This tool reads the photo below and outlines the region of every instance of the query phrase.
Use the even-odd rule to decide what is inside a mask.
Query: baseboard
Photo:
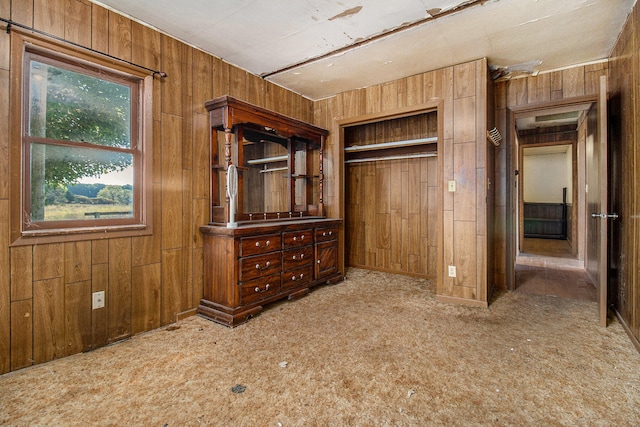
[[[486,301],[471,300],[463,298],[452,297],[448,296],[437,295],[436,300],[441,302],[460,305],[465,305],[470,306],[481,307],[485,308],[488,307],[488,302]]]
[[[635,336],[630,328],[619,312],[614,308],[612,308],[612,309],[622,326],[624,330],[625,330],[634,346],[639,353],[640,353],[640,340]]]
[[[189,317],[193,316],[197,314],[197,308],[192,308],[194,309],[187,310],[176,314],[176,321],[179,321]]]

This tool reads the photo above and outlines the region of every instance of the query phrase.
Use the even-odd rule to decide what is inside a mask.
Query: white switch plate
[[[97,291],[99,292],[95,292],[91,295],[93,296],[92,307],[93,310],[97,309],[102,308],[105,306],[105,291]]]
[[[456,182],[455,180],[452,180],[448,181],[448,191],[451,192],[455,192],[456,190]]]
[[[456,277],[456,267],[452,265],[449,265],[448,268],[448,276],[451,277]]]

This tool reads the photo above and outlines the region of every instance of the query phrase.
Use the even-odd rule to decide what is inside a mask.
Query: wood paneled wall
[[[192,313],[202,295],[203,265],[202,237],[197,228],[209,221],[209,121],[204,102],[217,96],[227,94],[308,122],[313,122],[313,102],[305,99],[178,41],[85,0],[0,0],[0,16],[141,65],[167,72],[168,78],[154,81],[153,107],[153,199],[154,233],[148,236],[111,239],[96,236],[95,240],[12,247],[9,235],[11,202],[9,187],[9,171],[20,166],[9,164],[9,116],[20,112],[20,106],[9,105],[10,80],[9,47],[10,35],[0,31],[0,374],[6,372],[90,349],[174,322],[181,313]],[[91,293],[105,289],[107,296],[105,309],[91,310]]]
[[[438,234],[440,255],[437,262],[438,276],[438,295],[440,299],[486,305],[488,298],[488,282],[492,281],[487,267],[490,251],[491,228],[489,212],[492,199],[493,168],[487,169],[488,164],[493,165],[493,146],[486,141],[489,107],[492,103],[488,96],[490,92],[486,58],[416,75],[374,86],[342,93],[315,103],[315,124],[332,130],[327,142],[328,160],[325,165],[326,180],[325,195],[330,216],[344,216],[344,201],[341,197],[344,186],[344,172],[341,167],[343,159],[339,122],[357,121],[368,115],[420,106],[430,102],[441,101],[443,105],[442,132],[443,137],[438,146],[438,214],[442,219]],[[457,266],[457,277],[451,279],[447,274],[447,265]],[[453,193],[447,191],[446,183],[450,180],[457,181],[457,191]]]
[[[621,218],[613,224],[613,239],[620,242],[621,252],[612,254],[612,267],[616,273],[614,280],[610,280],[609,299],[614,305],[626,328],[634,338],[634,343],[640,352],[640,160],[640,98],[637,94],[640,87],[640,6],[636,3],[626,23],[612,52],[609,63],[609,108],[610,120],[609,133],[611,157],[619,159],[618,163],[610,164],[610,211],[616,211]]]
[[[589,95],[597,95],[600,76],[607,73],[607,62],[595,64],[570,68],[563,70],[526,77],[497,82],[495,84],[495,114],[496,126],[505,139],[496,152],[495,162],[494,253],[493,269],[495,273],[495,283],[498,288],[505,289],[513,287],[513,283],[509,283],[513,272],[507,266],[507,253],[515,250],[508,245],[510,228],[513,223],[511,215],[507,210],[510,205],[509,200],[513,195],[508,185],[511,181],[508,175],[515,172],[509,169],[509,159],[518,154],[514,149],[514,141],[510,140],[509,118],[510,110],[541,105],[547,106],[552,102]]]

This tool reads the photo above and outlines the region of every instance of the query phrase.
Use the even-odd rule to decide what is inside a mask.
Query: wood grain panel
[[[34,27],[39,30],[60,37],[65,37],[64,27],[65,19],[64,13],[65,9],[65,0],[34,0],[33,4],[34,12]]]
[[[10,315],[11,291],[10,255],[9,250],[9,231],[8,227],[9,221],[9,205],[7,200],[0,200],[0,376],[10,370],[10,325],[11,319]]]
[[[181,150],[180,138],[182,133],[181,128],[181,121],[179,117],[174,116],[167,114],[163,114],[162,129],[162,209],[162,248],[164,249],[180,247],[182,242],[182,231],[180,225],[182,222],[182,197],[181,193],[182,187]]]
[[[163,113],[179,116],[182,116],[182,103],[177,101],[182,97],[182,77],[181,61],[183,44],[176,40],[167,36],[161,35],[162,63],[162,70],[168,74],[169,78],[162,79],[161,84],[162,89],[161,104],[161,109]],[[163,117],[163,128],[165,119]]]
[[[34,363],[41,363],[65,356],[65,311],[64,307],[65,301],[64,293],[65,289],[62,277],[50,279],[37,281],[34,282],[33,312],[33,329]]]
[[[66,40],[89,47],[91,46],[91,28],[86,23],[91,21],[91,2],[80,0],[65,0],[64,36]]]
[[[11,0],[11,19],[21,24],[29,26],[33,26],[33,19],[34,9],[33,0]]]
[[[454,194],[454,216],[455,220],[473,221],[476,219],[476,171],[475,167],[476,148],[475,143],[466,143],[462,144],[454,144],[454,178],[456,182],[456,190]]]
[[[193,197],[198,199],[209,198],[209,183],[210,169],[209,156],[210,148],[209,149],[210,136],[208,122],[208,115],[202,114],[194,114],[193,119]]]
[[[92,307],[91,280],[88,280],[79,282],[66,284],[64,294],[65,339],[66,343],[65,351],[65,355],[70,355],[90,350],[92,343],[92,322],[91,318]]]
[[[178,283],[182,285],[181,296],[181,311],[185,311],[197,305],[199,301],[192,301],[192,290],[193,278],[191,273],[193,269],[192,237],[194,233],[194,229],[198,229],[189,221],[184,221],[182,225],[183,229],[182,236],[183,240],[182,245],[183,279]],[[183,217],[188,218],[193,218],[193,201],[191,189],[192,187],[192,175],[190,170],[183,170],[183,204]]]
[[[109,244],[108,240],[104,239],[102,240],[95,240],[91,241],[91,264],[97,264],[108,263],[109,259]]]
[[[97,51],[108,53],[109,47],[109,19],[110,15],[108,10],[95,4],[91,4],[91,47]]]
[[[460,64],[453,67],[454,79],[454,99],[456,99],[475,96],[476,88],[476,62],[467,62],[469,63]]]
[[[0,134],[5,135],[9,135],[9,72],[3,68],[0,73]],[[9,138],[0,138],[0,176],[9,177]],[[8,54],[9,50],[8,41],[8,37],[0,35],[0,68],[2,68],[2,63],[6,61],[7,67],[9,60]],[[2,179],[0,182],[0,199],[9,199],[9,179]],[[9,225],[8,220],[2,224]],[[2,53],[7,51],[7,55]]]
[[[20,247],[14,247],[10,249],[10,283],[11,301],[23,300],[32,298],[33,292],[33,250],[32,246],[24,246]]]
[[[161,275],[162,279],[161,290],[162,294],[161,305],[161,313],[160,322],[162,326],[176,321],[176,315],[181,311],[180,307],[181,299],[181,288],[180,284],[183,279],[182,265],[181,260],[181,249],[162,250],[162,270]]]
[[[455,143],[476,142],[476,102],[475,97],[466,97],[468,98],[455,99],[454,104],[455,119],[454,128],[454,139]]]
[[[95,348],[107,345],[109,342],[109,308],[110,304],[109,295],[109,263],[95,264],[92,266],[91,293],[105,291],[105,307],[93,310],[91,314],[91,342],[92,348]]]
[[[160,327],[161,276],[162,264],[156,263],[132,268],[132,334],[136,334],[154,329]]]
[[[204,250],[202,246],[193,249],[193,285],[192,290],[193,294],[192,298],[195,306],[203,298],[204,290]]]
[[[550,82],[551,74],[547,73],[532,77],[527,77],[527,85],[528,101],[532,103],[539,102],[545,102],[550,101],[551,97],[551,89]]]
[[[64,255],[65,267],[64,271],[65,283],[72,283],[82,281],[90,281],[91,277],[91,245],[92,247],[91,241],[82,241],[78,242],[68,242],[64,244]]]
[[[424,74],[418,74],[406,78],[406,90],[407,94],[406,105],[411,106],[423,104],[425,102],[424,97]]]
[[[455,220],[453,225],[454,239],[453,243],[454,251],[454,265],[456,266],[457,274],[455,281],[456,286],[467,286],[476,288],[477,278],[477,253],[476,255],[477,247],[476,223],[469,221],[459,221]]]
[[[131,302],[132,298],[131,293],[131,238],[109,239],[109,253],[108,286],[107,294],[108,304],[108,318],[109,322],[108,335],[110,343],[130,336],[131,332]]]
[[[160,68],[161,64],[161,37],[158,32],[146,26],[136,22],[131,22],[131,38],[132,42],[131,49],[131,53],[132,61],[147,68],[156,69]]]
[[[11,370],[15,370],[30,366],[34,363],[33,348],[33,312],[32,305],[33,303],[31,299],[11,302]]]
[[[33,247],[33,280],[36,281],[63,276],[64,266],[64,259],[59,256],[64,253],[64,248],[63,244],[42,244]]]
[[[110,11],[109,14],[109,47],[109,54],[125,60],[131,61],[132,47],[131,20],[121,15]]]
[[[193,51],[193,95],[192,99],[193,103],[193,112],[198,114],[203,114],[208,116],[204,105],[206,101],[214,98],[213,93],[213,82],[212,77],[214,69],[213,68],[213,58],[209,55],[199,50],[195,49]],[[196,116],[194,113],[194,120]]]
[[[230,67],[228,63],[225,62],[218,58],[214,57],[213,60],[213,71],[212,75],[213,91],[213,97],[215,98],[229,93],[229,71]],[[266,87],[269,88],[271,84],[269,82]],[[267,89],[265,92],[269,90]]]
[[[563,98],[567,98],[581,96],[585,94],[584,88],[585,82],[585,78],[584,67],[576,67],[568,69],[562,71],[563,89]]]

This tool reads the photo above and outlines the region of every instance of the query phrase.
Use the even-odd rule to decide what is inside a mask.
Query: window
[[[20,153],[21,161],[20,234],[24,237],[52,234],[66,234],[149,229],[145,207],[150,201],[150,166],[149,133],[144,130],[150,126],[150,102],[144,102],[151,89],[152,78],[105,67],[97,61],[87,61],[86,57],[76,57],[25,43],[21,61],[22,99],[21,148]]]

